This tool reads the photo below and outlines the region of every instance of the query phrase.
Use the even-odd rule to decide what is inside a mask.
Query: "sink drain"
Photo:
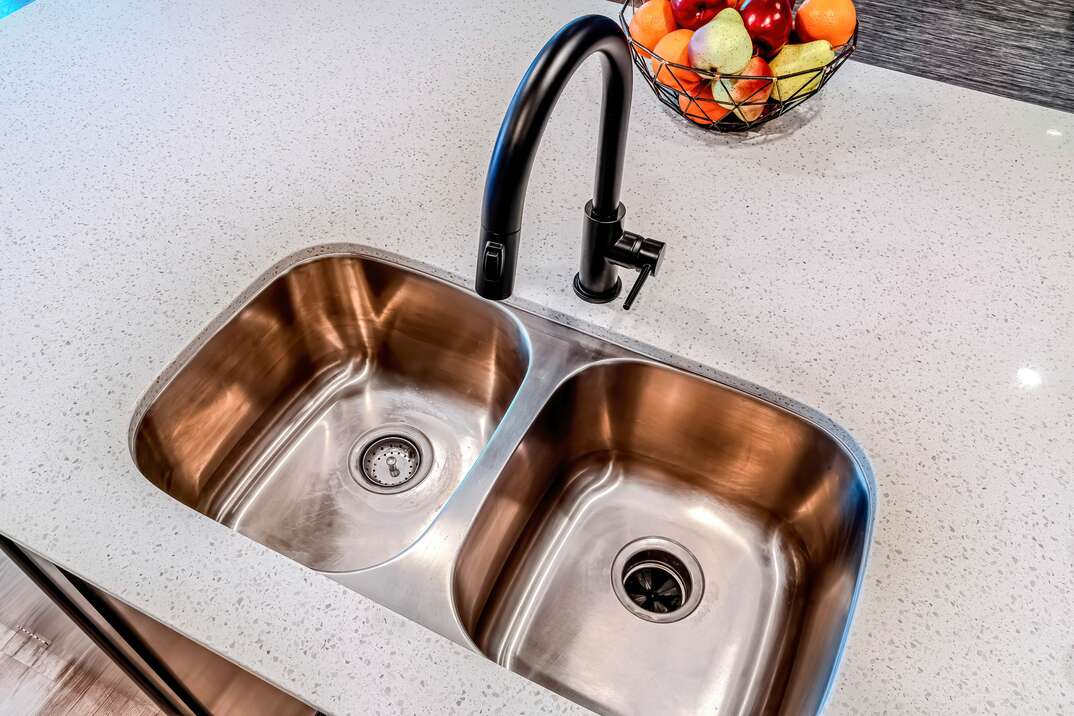
[[[629,598],[645,611],[658,614],[666,614],[676,611],[682,606],[688,587],[679,571],[667,563],[671,555],[654,555],[656,559],[643,561],[629,569],[623,580],[623,588]],[[663,561],[656,561],[662,557]]]
[[[385,494],[399,493],[414,487],[428,475],[432,464],[432,445],[421,432],[403,424],[391,424],[379,427],[362,435],[351,448],[348,464],[352,477],[363,487],[374,492]]]
[[[620,602],[634,615],[651,622],[668,623],[683,619],[696,609],[702,596],[704,585],[700,566],[694,556],[680,544],[666,538],[648,537],[629,543],[619,552],[613,563],[611,576],[613,589]]]

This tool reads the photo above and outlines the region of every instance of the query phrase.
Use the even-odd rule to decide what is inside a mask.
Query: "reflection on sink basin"
[[[618,360],[591,365],[564,382],[551,396],[501,472],[462,549],[454,589],[462,623],[482,651],[493,660],[604,714],[804,714],[819,710],[835,670],[866,549],[871,507],[866,481],[838,442],[810,423],[786,411],[726,387],[649,363]]]
[[[361,256],[331,256],[296,265],[271,282],[202,345],[150,405],[136,431],[133,448],[139,469],[158,487],[193,508],[310,567],[326,571],[354,570],[383,562],[410,546],[433,520],[497,427],[528,369],[528,345],[519,323],[507,312],[443,282],[403,268]]]
[[[147,397],[132,434],[134,457],[144,475],[172,497],[487,657],[598,712],[612,714],[818,714],[834,680],[864,568],[876,500],[868,462],[850,437],[823,416],[780,396],[778,408],[762,389],[699,367],[687,374],[678,358],[643,346],[628,348],[523,310],[490,304],[452,285],[347,245],[318,249],[337,253],[285,259],[247,293],[254,298],[220,318],[216,332],[196,344]]]

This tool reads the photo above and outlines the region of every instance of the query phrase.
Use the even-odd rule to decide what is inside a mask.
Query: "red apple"
[[[738,8],[743,19],[743,23],[761,55],[767,58],[774,57],[787,42],[792,28],[793,20],[793,0],[743,0]]]
[[[746,79],[730,80],[721,77],[713,82],[713,98],[722,107],[733,111],[738,118],[746,122],[753,122],[765,111],[765,105],[773,89],[772,69],[762,57],[754,56],[738,74],[750,77]]]
[[[720,10],[733,5],[727,0],[671,0],[672,13],[678,26],[685,29],[696,30],[710,21]]]

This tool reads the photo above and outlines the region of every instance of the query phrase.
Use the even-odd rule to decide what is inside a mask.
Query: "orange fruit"
[[[795,21],[795,28],[798,36],[803,43],[819,40],[827,40],[834,48],[846,44],[853,35],[856,24],[856,10],[852,0],[806,0],[798,9]]]
[[[731,107],[724,107],[717,103],[713,98],[711,83],[706,83],[695,96],[680,94],[678,100],[680,109],[691,121],[703,125],[711,125],[723,118],[731,111]]]
[[[653,50],[654,56],[652,62],[655,78],[658,82],[678,91],[685,91],[691,93],[696,89],[701,80],[698,74],[692,71],[667,65],[664,61],[689,66],[688,47],[694,31],[686,29],[679,29],[668,34],[659,41]]]
[[[629,34],[633,40],[649,50],[653,50],[659,41],[666,35],[675,30],[677,26],[675,22],[670,0],[649,0],[634,12],[629,24]],[[651,53],[639,50],[644,57],[651,57]]]

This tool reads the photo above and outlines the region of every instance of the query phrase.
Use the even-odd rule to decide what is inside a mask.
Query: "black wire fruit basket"
[[[634,11],[643,4],[643,0],[623,0],[619,15],[620,25],[629,42],[634,64],[659,100],[674,112],[702,130],[721,133],[746,131],[771,121],[797,107],[820,91],[856,48],[858,33],[857,24],[850,39],[843,45],[833,48],[834,57],[823,66],[783,75],[721,75],[665,60],[630,37],[629,24]],[[718,82],[728,86],[739,81],[751,81],[756,89],[748,96],[735,98],[724,92],[718,100],[682,82],[683,72],[697,75],[701,81],[699,87],[712,86]]]

